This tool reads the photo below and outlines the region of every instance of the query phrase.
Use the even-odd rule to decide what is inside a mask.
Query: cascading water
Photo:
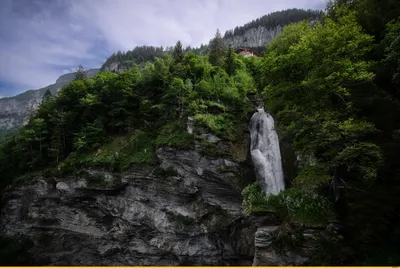
[[[263,108],[259,108],[257,112],[251,117],[249,129],[251,138],[250,150],[253,163],[255,168],[255,172],[263,187],[264,191],[267,195],[276,195],[285,188],[282,167],[280,150],[278,136],[274,124],[274,120],[272,116],[265,112]]]

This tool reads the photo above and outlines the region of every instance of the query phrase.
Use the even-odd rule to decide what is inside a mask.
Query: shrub
[[[308,225],[325,225],[334,216],[333,209],[333,205],[325,198],[309,191],[296,188],[292,188],[277,194],[279,195],[270,196],[267,201],[267,207],[277,213],[280,217],[292,219],[296,222]]]
[[[205,127],[209,130],[214,134],[219,135],[225,137],[229,139],[233,138],[232,133],[234,132],[233,123],[232,121],[227,114],[214,115],[210,114],[197,114],[196,113],[195,118],[196,125],[200,126]]]
[[[330,169],[326,166],[321,164],[317,164],[319,165],[311,166],[302,169],[297,176],[294,181],[294,185],[295,187],[304,188],[309,188],[315,186],[316,186],[327,183],[331,180],[331,176],[328,175],[328,170]]]
[[[261,185],[259,181],[249,185],[243,189],[242,193],[243,197],[243,205],[246,213],[257,212],[268,211],[268,206],[267,197],[265,193],[263,191]]]
[[[332,204],[327,199],[323,197],[308,191],[296,188],[292,188],[281,192],[277,195],[266,196],[262,189],[260,182],[256,182],[247,186],[242,192],[244,209],[247,213],[254,212],[272,211],[278,214],[283,219],[292,220],[296,222],[308,225],[324,225],[334,216]]]
[[[161,129],[159,134],[155,141],[155,144],[161,146],[166,146],[174,148],[182,149],[186,149],[191,147],[193,145],[194,141],[194,137],[193,135],[188,133],[184,130],[182,128],[177,122],[173,122],[171,123],[165,124]]]

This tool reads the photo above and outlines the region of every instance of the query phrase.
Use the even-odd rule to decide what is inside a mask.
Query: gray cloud
[[[286,1],[256,0],[239,1],[235,0],[127,0],[1,0],[0,7],[0,95],[11,95],[18,92],[9,89],[1,88],[2,84],[12,85],[19,92],[32,88],[38,88],[54,82],[57,77],[80,64],[88,68],[100,66],[108,55],[118,50],[128,50],[138,45],[171,46],[179,39],[186,45],[196,46],[208,42],[218,28],[223,32],[246,23],[271,12],[289,8],[324,8],[326,0],[290,0]]]

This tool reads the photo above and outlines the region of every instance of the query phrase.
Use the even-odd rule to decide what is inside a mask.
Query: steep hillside
[[[159,59],[116,72],[102,72],[93,78],[82,77],[63,87],[56,97],[46,98],[26,125],[20,129],[15,137],[0,145],[0,265],[168,265],[339,266],[396,266],[400,261],[400,161],[400,131],[399,60],[400,9],[387,10],[378,8],[382,3],[390,6],[391,0],[340,0],[329,5],[327,15],[322,22],[303,21],[285,26],[281,34],[270,42],[261,57],[243,57],[227,46],[218,31],[210,46],[208,55],[185,53],[179,41],[172,52]]]
[[[18,95],[11,97],[4,98],[0,99],[0,136],[4,136],[8,133],[13,133],[21,126],[27,123],[29,116],[33,114],[38,107],[42,100],[44,93],[48,90],[54,94],[64,86],[71,82],[74,78],[74,74],[72,73],[61,75],[56,81],[56,83],[40,89],[34,90],[29,90]],[[93,69],[86,71],[87,77],[92,77],[98,73],[100,69]]]

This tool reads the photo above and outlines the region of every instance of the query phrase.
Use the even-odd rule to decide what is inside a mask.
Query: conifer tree
[[[173,57],[175,62],[181,62],[183,60],[184,54],[182,45],[181,41],[178,41],[176,44],[175,48],[174,46]]]
[[[219,30],[218,28],[214,38],[215,39],[212,39],[210,43],[210,47],[209,62],[213,65],[222,67],[224,63],[224,58],[226,54],[227,50],[227,48],[221,35]]]
[[[44,94],[43,97],[43,102],[44,102],[50,99],[51,97],[52,99],[52,94],[50,90],[48,89],[47,89]]]
[[[226,61],[226,71],[229,75],[233,75],[236,71],[235,57],[235,53],[233,49],[230,47],[228,50]]]
[[[81,65],[80,64],[78,68],[75,72],[75,76],[74,80],[76,81],[77,80],[83,80],[87,78],[87,76],[85,72],[84,67]]]

